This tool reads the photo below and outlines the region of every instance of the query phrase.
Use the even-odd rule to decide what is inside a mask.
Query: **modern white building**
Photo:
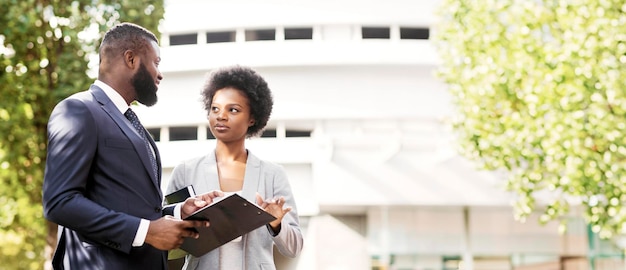
[[[268,128],[262,137],[250,139],[248,149],[260,157],[280,164],[286,168],[296,199],[305,239],[304,252],[296,259],[276,258],[279,269],[351,270],[356,269],[475,269],[487,270],[530,269],[589,269],[588,258],[609,253],[588,239],[588,230],[580,218],[573,217],[567,233],[559,234],[556,222],[540,226],[535,215],[525,223],[514,221],[510,195],[503,190],[503,177],[475,169],[473,164],[458,155],[447,122],[452,110],[446,87],[434,75],[438,62],[437,54],[429,40],[435,20],[434,11],[441,2],[422,0],[227,0],[168,0],[162,29],[161,70],[165,76],[160,86],[158,104],[150,108],[142,107],[137,109],[141,119],[158,141],[164,168],[164,188],[174,166],[185,159],[207,154],[214,144],[207,126],[206,112],[201,108],[199,93],[208,72],[217,67],[234,64],[251,66],[266,78],[274,94],[275,107]]]

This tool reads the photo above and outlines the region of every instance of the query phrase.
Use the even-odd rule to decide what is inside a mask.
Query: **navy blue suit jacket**
[[[62,101],[54,108],[48,123],[48,153],[43,188],[43,201],[45,218],[64,227],[67,243],[64,250],[58,250],[71,258],[70,263],[71,269],[165,269],[167,260],[166,253],[146,244],[141,247],[131,247],[141,219],[155,220],[162,216],[163,195],[160,187],[161,167],[159,154],[153,139],[149,139],[156,156],[159,174],[157,178],[153,175],[148,150],[141,138],[130,123],[100,88],[92,84],[90,89],[73,95]]]

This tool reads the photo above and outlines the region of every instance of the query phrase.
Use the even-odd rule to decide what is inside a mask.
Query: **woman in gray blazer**
[[[302,249],[303,243],[295,201],[284,169],[278,165],[258,158],[245,148],[245,139],[261,134],[269,119],[273,104],[271,92],[265,80],[258,73],[247,67],[233,66],[216,70],[211,73],[202,91],[202,98],[208,117],[211,132],[216,139],[216,148],[204,156],[185,161],[174,168],[166,193],[171,193],[190,185],[199,193],[215,190],[222,190],[225,194],[236,193],[257,204],[277,219],[200,257],[187,255],[183,269],[249,269],[276,269],[273,259],[274,244],[282,255],[292,258],[298,256]]]

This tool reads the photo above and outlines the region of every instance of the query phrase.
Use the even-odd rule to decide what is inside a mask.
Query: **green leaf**
[[[571,203],[582,202],[586,220],[601,237],[607,238],[626,233],[626,209],[621,206],[626,205],[626,85],[622,82],[626,75],[626,24],[622,23],[626,18],[622,1],[533,1],[491,0],[487,1],[445,0],[438,11],[439,18],[432,39],[443,62],[436,74],[449,86],[455,106],[453,127],[457,135],[462,154],[487,169],[508,171],[507,188],[518,195],[514,205],[516,218],[524,219],[535,210],[543,211],[540,222],[563,219],[568,215]]]
[[[45,162],[47,137],[46,126],[51,110],[57,102],[73,93],[87,89],[94,79],[87,76],[88,56],[96,53],[100,37],[93,40],[80,39],[81,33],[96,25],[102,34],[116,22],[131,21],[146,27],[158,35],[158,25],[163,16],[163,1],[92,1],[80,0],[74,1],[58,0],[52,1],[32,0],[18,1],[0,1],[0,10],[4,11],[0,19],[0,68],[0,146],[0,201],[0,269],[43,269],[44,262],[50,259],[56,237],[56,226],[47,223],[43,216],[41,192]]]

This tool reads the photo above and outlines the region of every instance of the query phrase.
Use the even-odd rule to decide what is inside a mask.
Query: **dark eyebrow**
[[[223,104],[223,106],[234,106],[243,107],[245,106],[239,103],[226,103],[228,104]],[[221,104],[219,103],[213,102],[212,101],[211,106],[214,106],[216,104]]]

